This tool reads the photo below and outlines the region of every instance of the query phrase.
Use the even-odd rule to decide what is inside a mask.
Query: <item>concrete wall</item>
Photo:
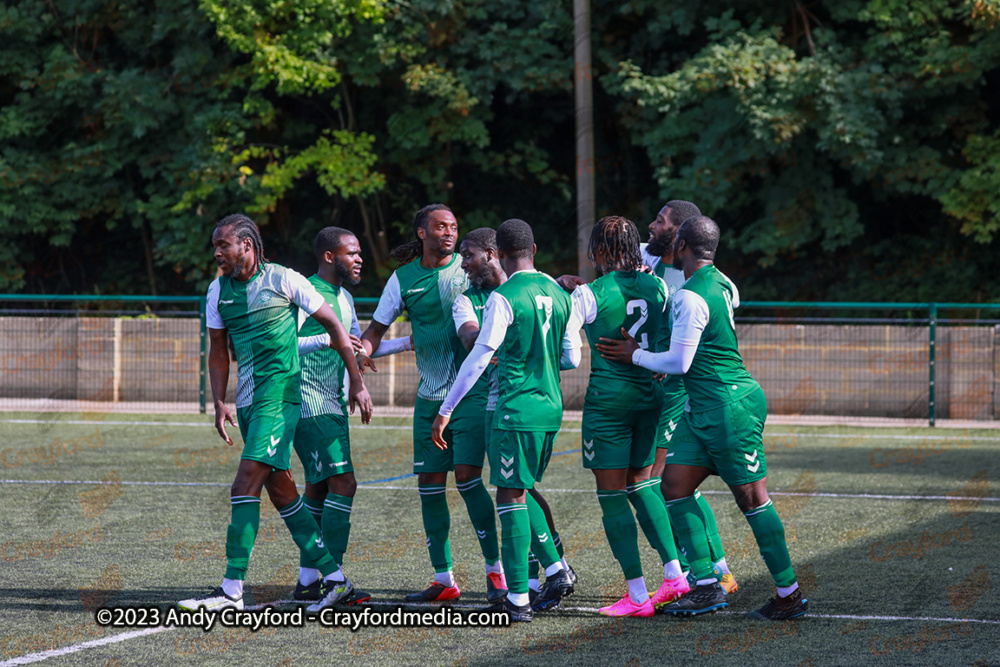
[[[200,343],[197,319],[141,319],[25,317],[0,317],[0,399],[67,399],[172,402],[198,402]],[[883,325],[831,325],[817,324],[738,324],[738,334],[745,363],[764,388],[772,414],[846,415],[879,417],[926,418],[928,411],[928,326]],[[994,419],[1000,416],[998,330],[991,326],[938,326],[936,353],[936,417],[960,419]],[[380,371],[365,378],[376,405],[408,406],[414,403],[417,375],[413,352],[375,360]],[[582,367],[561,375],[565,406],[570,409],[581,409],[588,379],[590,351],[585,345]],[[395,323],[386,337],[409,336],[409,322]],[[231,400],[237,388],[233,363],[228,393]]]

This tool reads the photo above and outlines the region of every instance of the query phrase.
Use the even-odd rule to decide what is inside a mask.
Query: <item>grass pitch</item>
[[[564,423],[543,487],[580,583],[561,609],[537,615],[535,622],[507,628],[371,628],[353,632],[310,625],[297,630],[169,629],[146,634],[97,626],[93,610],[100,606],[167,605],[218,585],[225,565],[224,542],[230,507],[228,497],[240,450],[227,448],[204,417],[6,413],[0,421],[0,664],[163,664],[189,661],[204,664],[318,665],[339,661],[378,665],[674,664],[747,665],[1000,665],[1000,598],[994,585],[1000,572],[990,554],[1000,533],[1000,499],[995,488],[1000,470],[1000,432],[832,427],[768,427],[765,436],[770,488],[785,525],[792,558],[811,605],[811,614],[792,624],[757,623],[742,617],[773,594],[772,584],[744,519],[718,479],[702,487],[716,514],[729,561],[740,587],[726,612],[691,620],[666,618],[611,620],[595,611],[625,593],[624,580],[604,537],[592,475],[581,468],[579,423]],[[388,607],[431,579],[411,464],[410,421],[387,418],[352,428],[352,446],[359,483],[345,570],[356,584]],[[298,554],[280,518],[266,500],[248,577],[249,600],[266,603],[288,599],[297,574]],[[485,577],[475,535],[452,481],[452,548],[464,607],[479,607],[485,599]],[[655,589],[662,570],[655,553],[639,534],[648,584]],[[304,479],[293,455],[296,480]]]

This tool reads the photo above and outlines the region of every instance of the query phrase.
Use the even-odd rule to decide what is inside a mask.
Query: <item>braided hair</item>
[[[606,263],[606,270],[611,271],[637,271],[642,263],[641,255],[639,250],[640,240],[639,232],[633,222],[622,216],[605,216],[598,221],[593,228],[589,244],[588,255],[592,262],[596,262],[597,251],[602,250]]]
[[[232,214],[224,218],[217,223],[217,228],[232,227],[232,232],[240,243],[246,239],[250,239],[258,265],[269,262],[264,255],[264,246],[259,229],[252,219],[243,214]]]
[[[421,256],[423,251],[423,242],[417,233],[417,229],[422,228],[426,230],[429,220],[430,213],[441,210],[451,212],[450,208],[443,204],[432,204],[419,209],[414,217],[412,225],[415,240],[399,245],[390,252],[390,256],[401,264],[406,264]]]

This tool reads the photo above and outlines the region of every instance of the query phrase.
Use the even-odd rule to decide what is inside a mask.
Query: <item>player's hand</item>
[[[649,267],[644,264],[640,266],[639,271],[644,273],[653,274],[653,270]]]
[[[666,374],[657,373],[653,373],[652,376],[653,379],[658,381],[661,382],[665,381],[669,376]]]
[[[412,334],[411,334],[409,338],[410,338],[410,342],[409,340],[411,350],[415,351],[414,338]]]
[[[639,349],[639,345],[631,335],[623,328],[620,329],[624,340],[618,340],[601,337],[596,346],[602,357],[609,360],[628,365],[632,365],[632,356],[635,350]]]
[[[378,372],[376,366],[371,357],[366,354],[363,351],[357,355],[359,371],[364,375],[366,367],[377,373]]]
[[[574,275],[564,275],[557,278],[556,282],[566,291],[571,293],[579,286],[587,283],[581,277]]]
[[[356,405],[361,411],[362,422],[366,424],[370,423],[373,411],[373,405],[372,400],[366,387],[363,382],[352,382],[350,383],[349,398],[349,404],[350,414],[354,414]]]
[[[450,421],[450,417],[438,414],[435,419],[432,425],[431,438],[436,447],[443,451],[448,449],[448,443],[444,440],[443,433]]]
[[[237,427],[237,423],[234,418],[229,408],[224,404],[216,404],[216,410],[215,425],[220,437],[230,446],[234,445],[231,439],[227,434],[225,426],[227,420],[232,426]]]
[[[348,334],[350,339],[354,350],[356,354],[363,352],[364,348],[360,339],[360,338],[352,334]]]
[[[498,363],[498,356],[494,356],[490,359],[489,364],[497,367]]]

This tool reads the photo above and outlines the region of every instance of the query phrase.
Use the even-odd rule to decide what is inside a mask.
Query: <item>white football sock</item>
[[[675,559],[664,564],[664,578],[667,580],[672,580],[682,576],[684,576],[680,566],[679,560]]]
[[[230,597],[235,598],[241,598],[243,594],[244,581],[224,578],[222,585],[223,592]]]
[[[786,597],[790,595],[799,588],[797,581],[788,587],[777,587],[778,597]]]
[[[562,562],[558,561],[545,568],[545,573],[546,577],[550,577],[554,575],[560,571],[564,569]]]
[[[517,606],[521,607],[525,606],[529,604],[529,595],[526,593],[520,594],[512,593],[508,593],[507,598],[513,604]]]
[[[723,574],[731,574],[730,570],[727,564],[725,556],[718,561],[713,564],[718,567]]]
[[[447,587],[451,587],[455,585],[454,575],[452,571],[449,571],[441,573],[435,573],[435,581]]]
[[[299,583],[304,586],[308,586],[319,580],[320,574],[319,570],[314,568],[304,568],[300,567],[299,578]]]
[[[325,576],[323,579],[325,582],[329,581],[340,582],[344,582],[346,578],[341,568],[338,566],[337,570],[330,574]]]
[[[646,602],[649,598],[648,592],[645,585],[644,577],[638,577],[638,578],[627,580],[630,598],[635,603],[640,605]]]

